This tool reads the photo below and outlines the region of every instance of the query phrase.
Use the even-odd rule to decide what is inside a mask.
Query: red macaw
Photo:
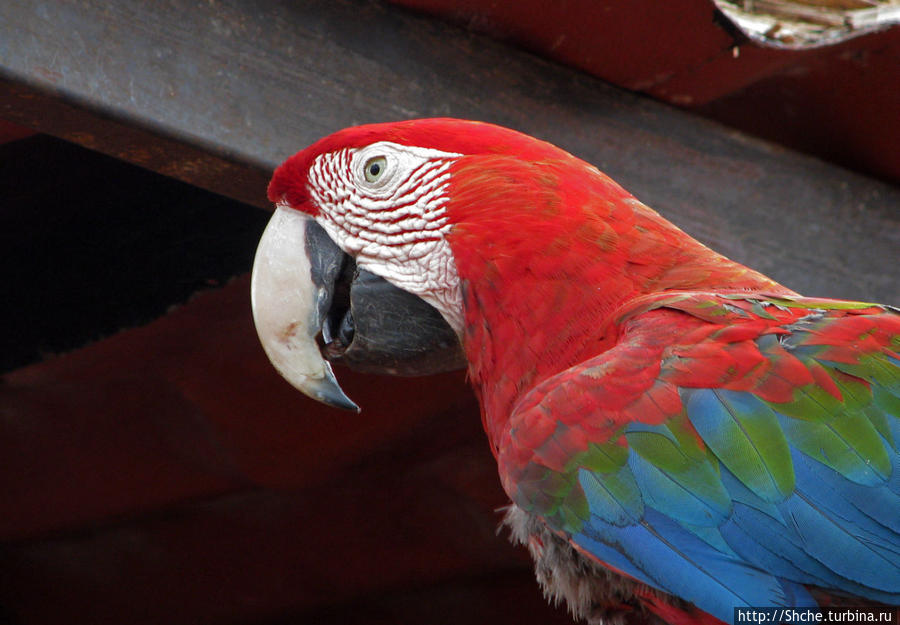
[[[275,173],[268,192],[277,209],[256,254],[252,294],[255,319],[263,345],[278,370],[299,389],[334,406],[357,408],[340,390],[323,356],[393,372],[434,371],[464,363],[482,407],[482,418],[510,504],[505,520],[515,541],[526,544],[535,559],[537,577],[549,596],[566,600],[575,617],[671,622],[731,621],[734,607],[900,603],[900,313],[883,305],[802,297],[784,286],[705,247],[657,214],[593,166],[546,142],[495,125],[448,119],[431,119],[355,127],[328,136],[287,160]]]

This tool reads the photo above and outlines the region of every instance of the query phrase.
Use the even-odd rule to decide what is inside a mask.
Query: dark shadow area
[[[251,268],[255,248],[269,213],[49,136],[39,135],[0,146],[0,243],[4,291],[2,314],[3,338],[0,353],[0,371],[8,371],[42,359],[51,354],[68,351],[128,327],[142,325],[166,313],[170,307],[184,303],[197,291],[216,287]]]

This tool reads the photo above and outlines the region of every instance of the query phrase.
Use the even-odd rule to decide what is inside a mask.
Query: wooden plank
[[[598,165],[649,204],[718,250],[764,271],[803,293],[897,302],[900,264],[888,261],[900,246],[900,190],[747,138],[711,123],[606,86],[601,82],[486,39],[373,2],[308,0],[288,3],[228,0],[212,4],[178,0],[155,3],[130,0],[112,4],[96,0],[73,3],[58,0],[44,3],[3,3],[0,7],[0,54],[3,82],[0,115],[227,194],[262,205],[262,172],[323,134],[350,124],[413,117],[444,115],[498,122],[552,141]],[[223,176],[208,173],[225,162]]]
[[[743,2],[747,14],[728,4],[709,0],[631,0],[627,2],[593,0],[490,2],[486,0],[391,0],[396,3],[442,17],[476,31],[489,34],[618,85],[723,122],[742,131],[896,183],[900,180],[900,124],[892,123],[900,106],[900,89],[895,88],[900,54],[900,24],[890,25],[888,14],[855,28],[855,19],[883,8],[846,12],[846,23],[824,35],[821,28],[796,28],[801,22],[786,25],[753,13],[763,3]],[[800,43],[804,37],[821,40],[818,44]],[[896,23],[900,7],[891,8]],[[748,33],[742,27],[754,26]]]
[[[85,106],[72,102],[78,96],[46,89],[46,84],[34,89],[25,82],[5,79],[0,67],[0,115],[14,122],[67,140],[251,205],[266,207],[265,190],[271,169],[221,154],[219,149],[196,145],[196,140],[175,139],[167,133],[172,129],[151,131],[144,126],[153,123],[153,119],[116,119],[118,111],[109,109],[107,102],[97,99]]]
[[[15,125],[0,119],[0,145],[9,142],[29,137],[34,134],[34,130],[20,126]]]

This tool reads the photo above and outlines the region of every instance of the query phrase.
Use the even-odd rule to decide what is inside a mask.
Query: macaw
[[[553,145],[493,124],[447,119],[428,119],[346,128],[289,157],[275,172],[267,193],[277,208],[260,242],[252,277],[252,305],[259,336],[272,363],[298,390],[336,407],[358,409],[338,386],[329,360],[401,374],[427,373],[466,365],[504,490],[511,500],[504,522],[534,557],[537,578],[550,598],[565,599],[574,616],[595,622],[731,622],[735,606],[900,605],[900,312],[890,306],[806,297],[707,248],[649,208],[596,168]]]

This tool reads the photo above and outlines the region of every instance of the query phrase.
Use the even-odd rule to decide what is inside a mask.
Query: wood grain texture
[[[794,23],[779,31],[766,16],[753,24],[773,37],[750,36],[732,21],[714,0],[671,0],[661,3],[650,0],[570,0],[554,3],[535,0],[492,2],[485,0],[390,0],[395,3],[436,15],[472,30],[484,33],[615,84],[725,123],[737,129],[895,183],[900,182],[900,152],[893,147],[900,142],[900,125],[891,123],[892,112],[900,109],[900,92],[895,85],[900,53],[900,24],[854,27],[850,21],[879,9],[856,11],[817,45],[800,47]],[[758,11],[762,2],[742,3],[749,12]],[[775,2],[785,8],[792,3]]]
[[[43,3],[6,2],[0,9],[0,75],[5,76],[0,115],[221,192],[263,205],[261,174],[310,141],[341,127],[359,123],[428,116],[473,118],[507,125],[553,142],[598,165],[637,196],[710,245],[806,294],[898,302],[900,263],[892,262],[900,245],[900,190],[747,137],[612,87],[584,75],[452,27],[368,1],[240,2],[194,3],[182,0],[153,3],[130,0],[112,5],[94,0],[77,3],[58,1]],[[28,107],[37,100],[50,108]],[[102,134],[92,131],[99,118]],[[126,140],[115,136],[125,127]],[[221,175],[209,174],[221,164]]]

